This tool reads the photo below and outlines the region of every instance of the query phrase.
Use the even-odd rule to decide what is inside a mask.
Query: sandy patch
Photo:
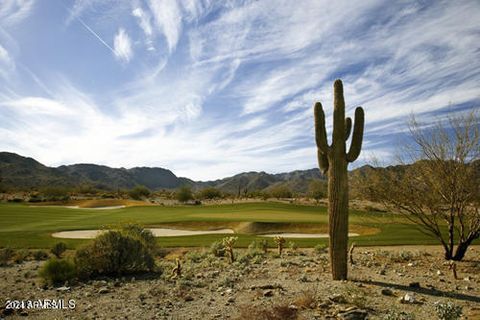
[[[328,238],[329,236],[328,234],[324,233],[279,233],[275,234],[271,234],[261,235],[258,236],[267,237],[272,237],[281,236],[285,238]],[[355,237],[360,235],[357,233],[349,233],[348,236],[351,237]]]
[[[113,206],[95,207],[81,207],[77,205],[73,206],[65,206],[49,205],[45,205],[39,206],[31,205],[28,207],[52,207],[59,208],[78,209],[98,210],[104,210],[121,209],[127,207],[124,205]]]
[[[178,230],[180,229],[153,228],[147,229],[151,231],[155,237],[162,237],[185,236],[197,235],[210,234],[231,234],[235,232],[231,229],[224,229],[204,231]],[[92,239],[102,233],[106,232],[108,230],[78,230],[74,231],[65,231],[53,233],[52,237],[56,238],[75,239]]]

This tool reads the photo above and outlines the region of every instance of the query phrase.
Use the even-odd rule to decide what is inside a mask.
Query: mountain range
[[[287,186],[291,191],[303,193],[307,191],[309,182],[313,179],[327,179],[318,169],[300,170],[285,173],[271,174],[264,172],[245,172],[229,177],[213,181],[196,181],[182,177],[178,177],[168,169],[156,167],[113,168],[107,166],[92,164],[82,164],[64,165],[57,167],[48,167],[31,158],[8,152],[0,152],[0,183],[2,187],[20,190],[27,190],[43,188],[48,186],[65,187],[91,186],[100,189],[108,190],[129,189],[141,184],[152,190],[167,189],[174,189],[184,185],[188,185],[195,189],[202,189],[208,187],[214,187],[226,192],[234,194],[254,191],[267,190],[280,185]]]

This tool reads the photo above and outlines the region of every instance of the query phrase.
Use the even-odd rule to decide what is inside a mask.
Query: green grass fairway
[[[33,207],[22,204],[0,204],[0,247],[8,246],[14,248],[47,248],[56,242],[63,241],[73,248],[90,240],[55,239],[50,236],[52,232],[71,230],[100,229],[120,223],[129,222],[135,222],[147,226],[153,226],[166,223],[180,226],[191,226],[191,222],[200,222],[204,225],[210,222],[215,225],[227,224],[235,222],[273,222],[313,224],[324,227],[328,220],[325,207],[307,206],[279,203],[262,202],[251,203],[205,206],[137,206],[120,209],[105,210],[83,209],[72,209],[60,207]],[[417,228],[398,215],[379,213],[362,212],[351,210],[349,224],[369,228],[377,228],[380,232],[373,234],[356,237],[350,239],[360,245],[438,244],[435,240],[419,232]],[[187,246],[208,246],[214,241],[220,239],[225,235],[207,235],[186,236],[178,237],[157,237],[159,245],[164,247]],[[302,247],[310,247],[320,243],[326,243],[328,239],[290,239]],[[258,237],[251,234],[238,234],[239,239],[238,246],[247,246],[250,242]],[[269,240],[273,247],[273,240]]]

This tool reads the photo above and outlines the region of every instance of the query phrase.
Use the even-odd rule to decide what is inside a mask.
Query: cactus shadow
[[[360,283],[368,285],[375,285],[381,287],[412,292],[415,293],[433,296],[453,299],[458,300],[480,303],[480,297],[476,296],[448,291],[439,290],[435,288],[414,287],[393,283],[379,281],[369,280],[352,280],[352,282]]]

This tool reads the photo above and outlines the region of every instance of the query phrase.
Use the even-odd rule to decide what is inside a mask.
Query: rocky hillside
[[[294,192],[303,193],[307,191],[310,180],[315,179],[325,179],[325,176],[321,175],[318,169],[300,170],[277,174],[271,174],[264,172],[246,172],[222,179],[204,182],[178,177],[172,171],[162,168],[136,167],[131,169],[119,168],[113,168],[106,166],[91,164],[82,164],[66,165],[55,168],[47,167],[33,159],[21,156],[14,153],[0,152],[0,184],[5,188],[13,188],[22,190],[54,186],[73,187],[83,185],[89,185],[106,190],[129,189],[137,185],[143,185],[153,190],[164,189],[174,189],[184,185],[189,185],[196,189],[201,189],[207,187],[214,187],[228,193],[234,194],[271,189],[277,186],[284,185]]]

